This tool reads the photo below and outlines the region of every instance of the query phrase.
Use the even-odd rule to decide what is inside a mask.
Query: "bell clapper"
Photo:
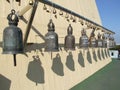
[[[13,54],[14,64],[15,67],[16,65],[16,54]]]

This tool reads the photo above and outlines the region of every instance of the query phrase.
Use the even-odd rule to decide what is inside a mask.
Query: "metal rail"
[[[46,0],[39,0],[40,2],[53,7],[57,9],[61,10],[67,13],[82,19],[90,23],[91,23],[96,26],[103,29],[103,30],[112,34],[114,34],[116,33],[112,31],[94,22],[76,13],[72,11],[61,6],[50,1]]]

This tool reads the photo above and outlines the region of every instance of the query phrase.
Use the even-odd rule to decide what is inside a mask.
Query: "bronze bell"
[[[107,47],[107,41],[105,35],[103,33],[102,37],[103,41],[103,46],[104,48]]]
[[[68,35],[65,37],[65,42],[64,46],[65,50],[75,50],[75,37],[71,34],[73,33],[73,29],[70,23],[67,30]]]
[[[95,32],[95,28],[93,28],[93,31],[91,33],[89,41],[90,41],[90,47],[96,47],[96,40],[94,32]]]
[[[15,10],[11,10],[11,12],[8,16],[7,18],[9,21],[9,26],[4,29],[3,36],[3,54],[13,54],[14,55],[14,59],[15,59],[15,55],[19,53],[23,53],[23,43],[22,32],[20,28],[18,27],[17,27],[19,20],[16,14],[15,15]],[[16,65],[14,62],[15,66],[16,66]]]
[[[114,37],[112,37],[112,46],[113,48],[116,44],[116,43],[114,39]]]
[[[109,41],[110,44],[109,45],[112,49],[115,45],[114,37],[112,36],[110,36]]]
[[[49,51],[47,52],[52,51],[59,51],[59,50],[58,47],[59,49],[58,42],[58,35],[53,31],[55,31],[55,27],[53,22],[51,18],[50,21],[48,24],[48,32],[45,36],[45,51]]]
[[[103,47],[103,40],[101,38],[101,34],[99,32],[97,36],[98,37],[97,42],[97,47]]]
[[[109,48],[113,47],[112,46],[112,38],[113,37],[109,36]]]
[[[82,48],[87,48],[89,43],[88,38],[87,34],[86,36],[86,31],[83,29],[81,32],[81,36],[79,40],[79,47]]]

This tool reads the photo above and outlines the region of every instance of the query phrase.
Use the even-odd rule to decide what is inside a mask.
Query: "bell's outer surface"
[[[23,42],[22,33],[21,29],[13,25],[9,25],[11,26],[5,28],[3,34],[3,54],[14,54],[23,53]]]
[[[105,38],[103,41],[103,48],[106,48],[107,46],[107,40]]]
[[[93,36],[90,41],[90,47],[96,47],[96,40]]]
[[[45,51],[59,51],[58,46],[59,48],[58,43],[58,35],[53,31],[49,31],[45,36],[45,43],[46,47],[45,45]]]
[[[86,47],[87,49],[89,42],[88,41],[88,37],[86,36],[81,36],[79,40],[79,44],[80,48]]]
[[[97,47],[103,47],[103,40],[99,39],[97,41]]]
[[[75,37],[72,35],[67,35],[65,38],[65,40],[64,49],[69,50],[75,50]]]

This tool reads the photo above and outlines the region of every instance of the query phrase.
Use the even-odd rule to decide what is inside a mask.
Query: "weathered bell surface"
[[[79,44],[80,48],[87,48],[89,43],[88,38],[87,34],[86,36],[86,31],[83,29],[81,32],[81,36],[79,40]]]
[[[111,48],[115,46],[114,36],[113,38],[113,36],[109,36],[109,47]]]
[[[64,45],[64,49],[67,50],[75,50],[75,37],[71,34],[73,33],[73,29],[70,23],[67,30],[68,35],[65,37]]]
[[[22,33],[21,29],[17,27],[19,19],[18,21],[18,19],[17,15],[16,15],[14,10],[12,10],[10,14],[9,14],[7,18],[9,21],[9,26],[4,29],[3,36],[3,54],[14,54],[23,53],[23,42]]]
[[[90,47],[96,47],[96,40],[94,32],[95,30],[94,28],[93,30],[90,37]]]
[[[105,48],[107,45],[106,38],[105,40],[105,35],[103,33],[102,37],[103,41],[103,47]]]
[[[49,51],[47,52],[52,51],[59,51],[59,50],[58,47],[59,49],[58,40],[58,35],[53,31],[55,31],[55,27],[53,21],[52,23],[52,19],[50,19],[50,22],[48,24],[48,32],[45,36],[45,51]]]
[[[112,45],[112,38],[113,37],[109,36],[109,46],[111,49]]]
[[[116,43],[114,39],[114,37],[112,37],[112,46],[113,48],[116,44]]]
[[[8,16],[7,18],[9,21],[9,26],[4,29],[3,36],[3,54],[13,54],[14,62],[14,66],[16,66],[16,54],[21,53],[23,53],[23,42],[22,33],[21,29],[17,27],[19,20],[16,14],[15,15],[15,10],[11,10],[11,12]]]
[[[101,35],[102,34],[98,33],[97,46],[98,47],[103,47],[103,40],[101,39]]]

